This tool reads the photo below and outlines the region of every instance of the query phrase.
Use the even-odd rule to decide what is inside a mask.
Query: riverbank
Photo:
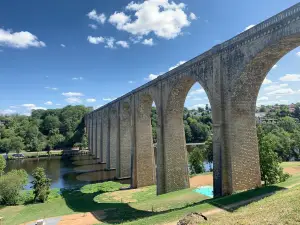
[[[52,150],[48,152],[47,151],[35,152],[29,152],[23,151],[19,153],[25,157],[20,157],[23,158],[41,158],[59,156],[70,156],[85,155],[89,155],[89,150]],[[6,154],[2,154],[5,159],[9,160],[13,160],[20,159],[20,158],[12,156],[15,154],[18,154],[14,152],[11,153]]]
[[[64,220],[66,225],[72,224],[72,218],[80,221],[78,217],[86,217],[86,223],[80,223],[83,225],[95,224],[95,220],[87,218],[93,218],[103,223],[110,224],[118,223],[133,224],[157,224],[172,223],[180,219],[190,212],[203,212],[225,208],[236,202],[248,201],[248,200],[258,196],[268,195],[272,195],[277,192],[281,195],[282,190],[286,190],[289,187],[300,184],[300,162],[295,163],[284,163],[285,169],[290,168],[299,170],[293,174],[286,182],[271,186],[264,187],[254,190],[252,190],[217,199],[211,199],[195,192],[193,188],[170,193],[164,195],[156,196],[154,186],[131,190],[126,190],[108,193],[101,193],[97,192],[91,193],[84,193],[79,190],[63,190],[60,195],[55,198],[50,199],[47,203],[4,207],[0,208],[0,216],[4,217],[4,224],[13,225],[44,218],[55,217]],[[201,181],[203,175],[199,175],[192,178]],[[199,183],[194,180],[196,187]],[[203,176],[209,176],[209,173]]]

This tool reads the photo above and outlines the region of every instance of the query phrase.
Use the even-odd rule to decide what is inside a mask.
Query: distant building
[[[292,113],[296,110],[295,109],[296,105],[294,104],[290,104],[289,107],[289,112]]]

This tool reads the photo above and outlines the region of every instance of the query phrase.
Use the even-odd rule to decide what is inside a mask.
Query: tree
[[[10,143],[10,150],[19,153],[24,149],[24,144],[21,137],[12,137]]]
[[[192,143],[193,139],[193,137],[191,129],[189,125],[187,124],[185,124],[184,127],[186,142],[187,143]]]
[[[205,152],[204,150],[205,159],[210,163],[214,162],[213,161],[213,143],[212,138],[210,135],[205,144]]]
[[[292,133],[298,128],[299,128],[299,123],[297,123],[295,119],[291,117],[287,116],[285,117],[284,117],[279,120],[277,125],[282,128],[287,132]]]
[[[8,138],[3,138],[5,139],[0,139],[0,150],[1,152],[5,152],[7,155],[11,149],[11,140]]]
[[[203,157],[204,159],[202,149],[195,147],[191,153],[189,154],[189,158],[188,158],[190,170],[192,174],[197,174],[205,172],[205,170],[203,162],[203,160],[204,162]]]
[[[64,141],[65,141],[65,137],[61,134],[57,134],[50,136],[48,141],[48,145],[49,145],[51,149],[55,149],[63,145]]]
[[[47,178],[46,174],[45,173],[44,168],[38,167],[33,171],[32,177],[33,175],[34,180],[32,181],[34,193],[34,201],[44,202],[47,200],[50,193],[50,191],[51,179]]]
[[[28,181],[28,176],[25,170],[21,169],[22,170],[13,170],[5,174],[0,177],[0,204],[7,205],[16,205],[18,202],[20,198],[21,191],[27,183]]]
[[[2,155],[0,155],[0,176],[2,176],[4,172],[4,170],[6,166],[6,161]]]
[[[260,163],[261,171],[261,177],[265,184],[266,185],[273,184],[284,181],[288,178],[288,175],[287,175],[283,173],[283,169],[280,165],[281,160],[280,159],[275,151],[277,144],[278,146],[278,141],[277,137],[273,134],[270,133],[263,137],[261,137],[257,138],[262,140],[261,141],[259,148]]]
[[[57,116],[49,115],[48,116],[47,115],[43,121],[42,126],[42,132],[46,135],[48,135],[52,130],[59,129],[60,127],[60,122],[58,117]]]

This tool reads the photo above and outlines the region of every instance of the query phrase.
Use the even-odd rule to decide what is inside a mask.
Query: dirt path
[[[209,174],[205,175],[201,175],[195,176],[191,178],[190,179],[190,186],[192,187],[196,187],[209,185],[213,185],[213,176],[212,174]]]

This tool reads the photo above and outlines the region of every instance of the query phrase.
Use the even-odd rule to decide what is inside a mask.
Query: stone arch
[[[170,192],[190,187],[189,180],[187,158],[186,143],[184,130],[183,117],[184,104],[188,93],[191,88],[194,84],[198,82],[204,89],[209,99],[211,98],[208,92],[205,87],[207,87],[200,78],[196,76],[184,75],[185,76],[178,77],[174,80],[175,82],[169,86],[169,91],[164,112],[164,147],[165,181],[165,192]]]
[[[231,122],[229,131],[231,137],[229,145],[231,158],[230,167],[232,176],[231,177],[230,188],[231,192],[234,190],[242,190],[251,188],[262,185],[261,184],[259,157],[255,115],[256,105],[259,90],[267,74],[276,63],[279,60],[286,54],[300,45],[300,33],[282,37],[275,35],[271,36],[264,40],[264,44],[256,48],[250,45],[247,48],[255,49],[257,51],[252,51],[251,55],[248,59],[244,60],[244,66],[236,80],[232,83],[230,97],[230,102]]]

